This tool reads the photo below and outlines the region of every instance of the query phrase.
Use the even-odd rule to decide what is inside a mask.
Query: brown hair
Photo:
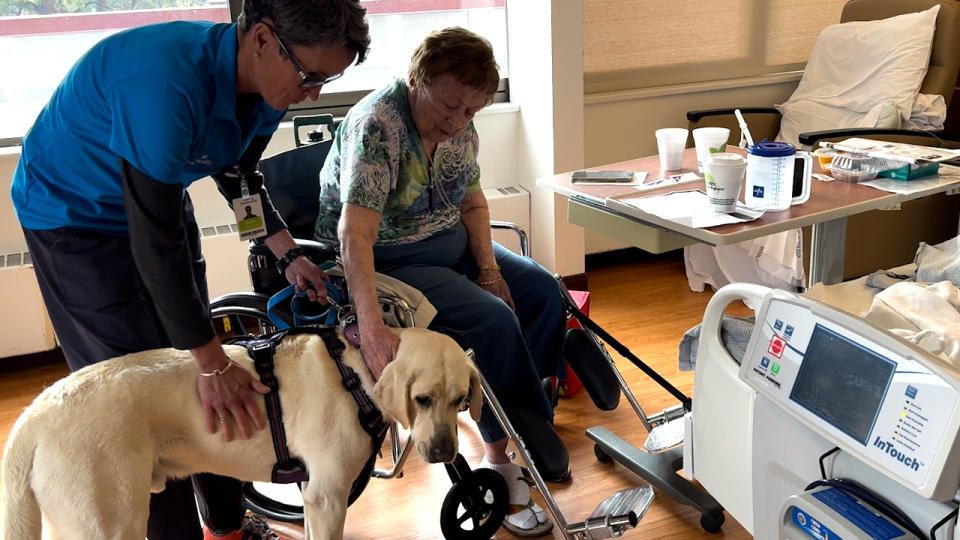
[[[459,83],[486,92],[491,100],[499,85],[499,73],[491,45],[488,40],[466,29],[459,27],[452,27],[436,31],[429,34],[413,53],[408,73],[410,82],[417,87],[423,87],[430,84],[433,78],[445,73],[452,74]]]

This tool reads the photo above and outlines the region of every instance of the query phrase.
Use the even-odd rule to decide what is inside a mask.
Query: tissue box
[[[904,163],[902,166],[885,170],[879,172],[877,176],[885,177],[897,180],[907,181],[938,173],[939,166],[939,162],[925,162],[920,164],[910,164]]]

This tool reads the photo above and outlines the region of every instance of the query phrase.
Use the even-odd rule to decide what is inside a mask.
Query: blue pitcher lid
[[[748,148],[748,153],[754,155],[765,157],[783,157],[795,154],[796,149],[792,144],[784,142],[764,140],[753,145]]]

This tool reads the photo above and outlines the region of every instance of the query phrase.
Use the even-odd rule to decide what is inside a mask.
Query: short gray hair
[[[310,46],[316,44],[332,46],[344,45],[356,52],[358,65],[365,59],[370,45],[369,27],[365,17],[366,9],[360,6],[359,0],[243,0],[243,9],[237,21],[241,31],[245,32],[258,22],[269,19],[275,32],[289,45]]]

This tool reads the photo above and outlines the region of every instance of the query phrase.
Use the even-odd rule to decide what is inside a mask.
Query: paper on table
[[[676,185],[703,179],[695,173],[691,172],[680,174],[672,175],[636,186],[637,189],[642,191],[644,190]]]
[[[749,209],[738,202],[736,213],[720,213],[714,212],[705,193],[696,190],[674,192],[663,195],[612,198],[606,198],[605,205],[628,214],[635,214],[635,209],[683,225],[695,228],[706,228],[726,224],[752,221],[763,215],[763,210]]]
[[[877,178],[867,181],[863,181],[858,184],[875,188],[884,191],[897,194],[910,194],[920,192],[940,186],[960,182],[960,168],[945,165],[941,165],[938,174],[931,176],[909,181],[905,181],[887,178]]]
[[[912,164],[918,161],[941,161],[957,157],[953,150],[900,143],[858,138],[850,138],[839,142],[820,141],[820,145],[825,147],[848,152],[861,152],[871,157],[889,159],[908,162]]]

